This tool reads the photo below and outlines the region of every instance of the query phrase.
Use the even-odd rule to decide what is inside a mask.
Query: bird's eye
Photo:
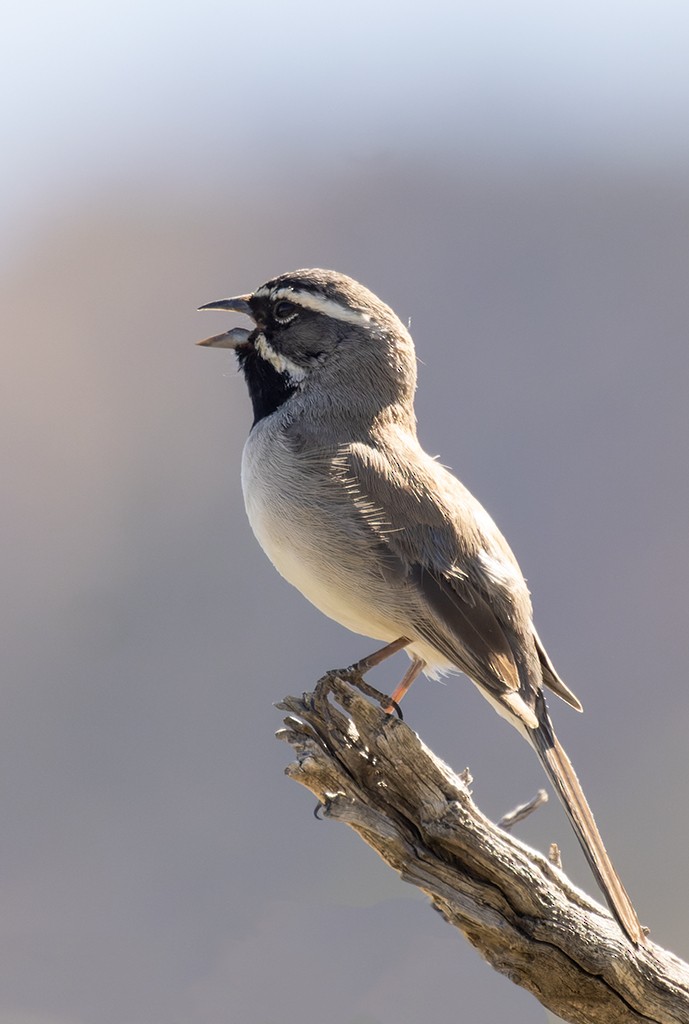
[[[295,303],[285,300],[277,302],[273,308],[273,315],[276,320],[280,322],[287,322],[297,315],[298,307]]]

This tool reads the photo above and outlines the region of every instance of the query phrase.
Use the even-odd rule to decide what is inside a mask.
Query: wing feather
[[[492,697],[513,707],[507,697],[526,690],[514,639],[521,629],[530,630],[531,606],[526,586],[512,554],[488,515],[458,480],[418,449],[411,459],[397,448],[393,451],[355,443],[339,450],[335,469],[365,524],[399,562],[401,571],[418,596],[415,630],[446,658],[487,690]],[[494,571],[486,571],[486,561]]]

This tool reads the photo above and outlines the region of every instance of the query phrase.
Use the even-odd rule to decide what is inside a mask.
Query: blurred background
[[[4,658],[0,744],[0,1024],[288,1024],[325,1018],[333,1024],[399,1024],[546,1020],[536,1000],[497,975],[351,832],[313,817],[311,796],[282,775],[291,752],[272,737],[282,720],[272,703],[369,652],[370,644],[326,620],[277,576],[252,538],[244,514],[238,470],[251,410],[231,354],[194,348],[195,340],[230,326],[227,316],[194,312],[201,303],[252,289],[277,273],[303,266],[331,266],[361,279],[411,322],[420,360],[419,437],[481,498],[510,540],[532,588],[538,627],[560,672],[585,703],[582,717],[551,701],[558,732],[573,758],[618,868],[655,940],[688,958],[689,892],[686,885],[689,696],[686,666],[689,557],[689,345],[689,13],[679,0],[544,2],[285,2],[31,2],[4,8],[0,38],[3,127],[1,249]],[[470,767],[480,808],[495,818],[532,795],[544,780],[534,755],[462,678],[443,685],[419,681],[405,702],[405,719],[455,769]],[[542,850],[557,840],[568,872],[592,895],[597,891],[555,798],[519,829],[519,837]],[[374,681],[392,687],[407,661],[402,657]]]

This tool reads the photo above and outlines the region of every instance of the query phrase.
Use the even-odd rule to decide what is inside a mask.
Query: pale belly
[[[419,606],[419,595],[413,589],[392,583],[383,571],[354,507],[340,491],[323,493],[329,487],[327,474],[306,472],[275,435],[261,428],[260,423],[247,440],[242,457],[242,485],[247,515],[257,540],[279,573],[324,614],[353,632],[387,644],[405,635],[411,641],[406,650],[408,657],[426,662],[425,674],[434,678],[457,668],[419,634],[415,624],[426,610]]]
[[[279,573],[323,613],[352,631],[387,643],[401,636],[399,617],[391,605],[390,589],[361,546],[360,529],[351,510],[330,503],[324,491],[324,478],[304,476],[296,464],[287,469],[288,454],[275,439],[252,434],[245,445],[242,462],[242,485],[248,519],[258,542]]]

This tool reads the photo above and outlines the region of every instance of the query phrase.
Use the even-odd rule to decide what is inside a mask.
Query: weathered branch
[[[324,816],[347,823],[405,880],[421,888],[450,923],[459,929],[493,967],[533,993],[545,1007],[572,1024],[627,1024],[652,1021],[661,1024],[686,1024],[689,1020],[689,966],[649,941],[643,948],[632,947],[607,911],[574,886],[548,859],[499,829],[478,810],[469,793],[469,778],[457,776],[429,750],[405,723],[376,707],[351,684],[345,671],[323,677],[313,694],[287,698],[279,707],[290,713],[277,736],[289,742],[299,756],[285,771],[319,797]]]

